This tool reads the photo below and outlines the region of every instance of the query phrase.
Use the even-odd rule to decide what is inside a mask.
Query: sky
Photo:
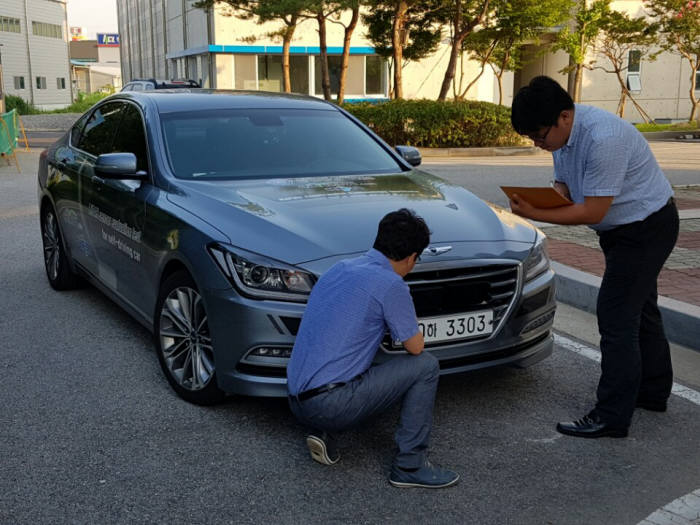
[[[96,39],[96,33],[117,33],[118,31],[116,0],[67,0],[67,9],[68,25],[83,27],[86,32],[87,30],[86,39]]]

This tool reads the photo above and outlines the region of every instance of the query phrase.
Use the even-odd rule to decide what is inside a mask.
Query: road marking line
[[[571,351],[600,363],[601,358],[600,351],[587,345],[558,334],[554,334],[554,339],[555,343]],[[697,405],[700,405],[700,392],[674,382],[672,386],[672,394],[685,399]]]
[[[673,501],[662,508],[657,510],[636,525],[696,525],[700,523],[700,488]]]

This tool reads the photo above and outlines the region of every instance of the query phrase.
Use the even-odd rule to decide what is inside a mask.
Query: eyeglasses
[[[544,143],[546,139],[553,126],[550,125],[542,136],[533,136],[529,135],[529,137],[533,142],[537,142]]]

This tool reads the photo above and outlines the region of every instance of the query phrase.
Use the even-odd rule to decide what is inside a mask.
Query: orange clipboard
[[[529,187],[507,186],[501,186],[501,188],[508,197],[510,199],[513,194],[517,194],[523,199],[533,206],[540,208],[554,208],[573,204],[574,203],[562,195],[552,187]]]

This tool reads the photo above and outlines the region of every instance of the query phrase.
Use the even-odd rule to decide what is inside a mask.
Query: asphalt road
[[[421,169],[437,175],[465,187],[482,198],[504,207],[508,207],[508,200],[500,189],[500,185],[547,186],[553,177],[552,155],[544,151],[535,155],[527,156],[499,156],[474,158],[442,157],[425,157]],[[700,141],[683,141],[673,142],[650,142],[652,150],[672,185],[681,185],[700,184]]]
[[[668,413],[637,412],[629,439],[582,440],[560,436],[554,429],[555,421],[583,415],[592,405],[598,364],[559,345],[551,358],[527,370],[503,369],[442,378],[436,402],[430,459],[462,473],[460,484],[445,490],[394,489],[387,481],[392,449],[392,436],[398,413],[396,409],[341,437],[341,461],[333,467],[320,466],[309,459],[302,428],[296,423],[284,400],[235,397],[215,409],[189,405],[175,396],[162,375],[147,332],[93,287],[59,294],[48,286],[43,267],[35,186],[36,155],[20,154],[24,175],[0,164],[0,399],[0,524],[66,523],[338,523],[636,524],[657,508],[700,487],[700,406],[674,395]]]

